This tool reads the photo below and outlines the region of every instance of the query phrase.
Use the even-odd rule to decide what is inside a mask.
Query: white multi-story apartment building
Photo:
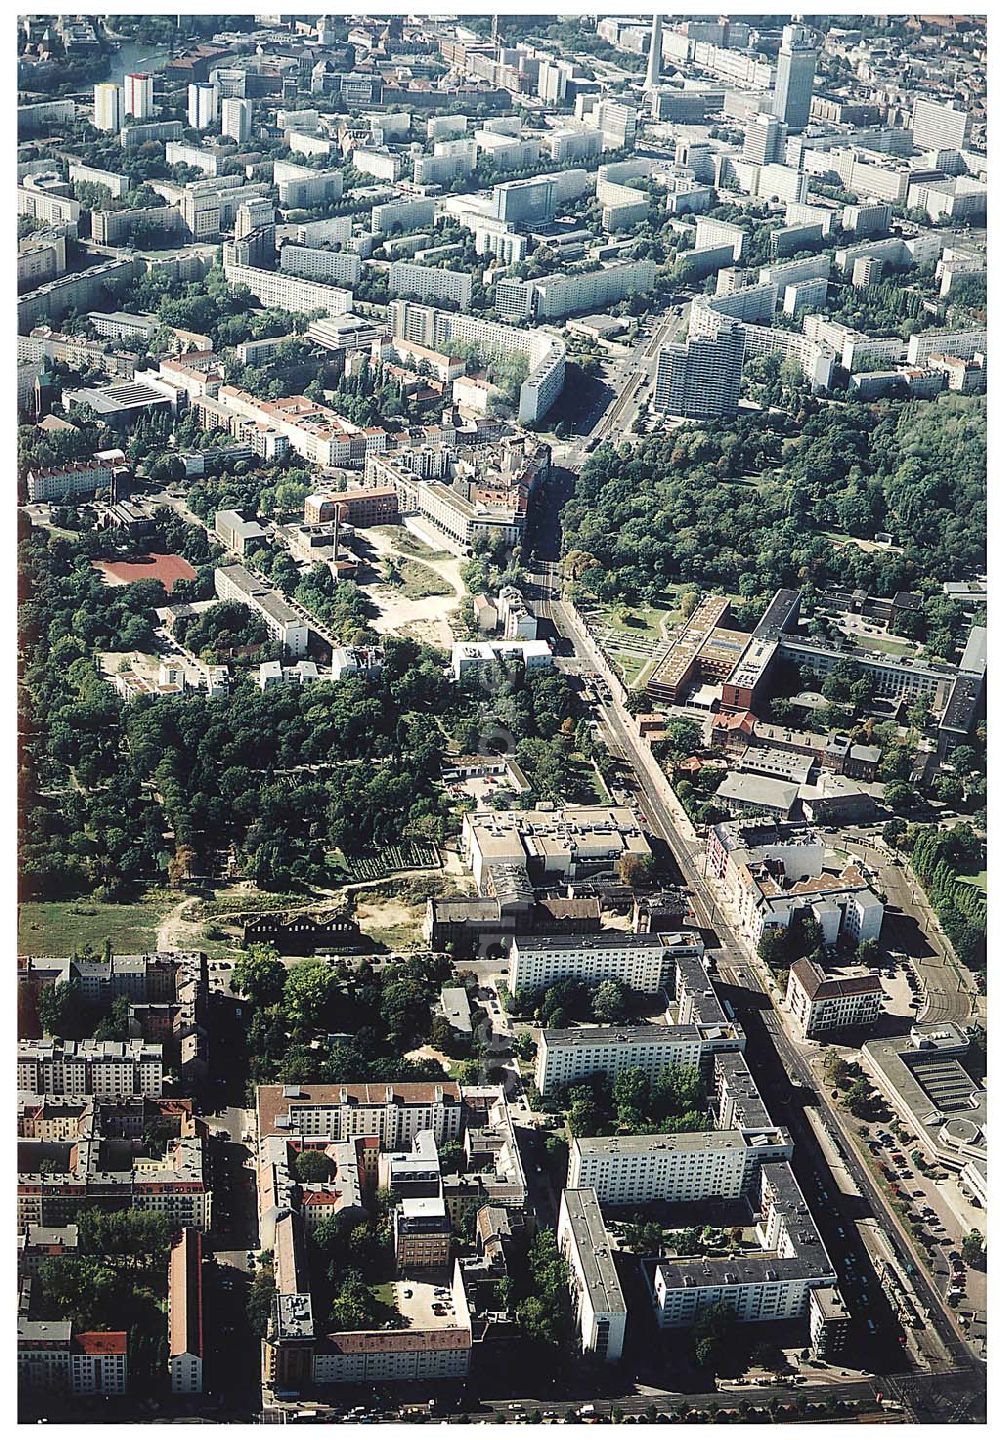
[[[756,186],[752,192],[757,198],[767,201],[774,199],[784,203],[802,203],[807,200],[809,177],[790,166],[772,162],[760,166],[756,178]]]
[[[453,1081],[341,1085],[260,1086],[257,1092],[257,1132],[259,1141],[270,1135],[323,1139],[336,1144],[357,1136],[377,1137],[382,1150],[410,1149],[419,1132],[431,1131],[438,1146],[460,1138],[463,1114],[460,1087]]]
[[[131,73],[124,76],[124,114],[142,122],[152,118],[154,111],[153,91],[154,77],[149,73]]]
[[[721,316],[715,337],[691,338],[684,344],[672,344],[661,347],[658,355],[652,408],[665,413],[696,419],[711,418],[735,414],[737,410],[745,347],[744,326]]]
[[[188,104],[187,115],[189,128],[201,131],[208,129],[217,121],[219,112],[219,91],[214,85],[192,84],[188,86]]]
[[[809,307],[822,308],[825,304],[828,288],[828,281],[822,277],[788,284],[785,288],[781,313],[794,319],[804,310]]]
[[[214,178],[219,174],[220,153],[206,148],[181,141],[167,141],[165,147],[165,158],[168,165],[183,164],[202,172],[207,176]]]
[[[228,242],[223,248],[225,277],[234,285],[244,285],[266,306],[275,306],[297,313],[319,311],[327,315],[343,314],[350,310],[353,298],[351,290],[328,285],[324,285],[292,276],[255,267],[236,264],[232,258],[232,245]]]
[[[273,167],[273,181],[278,192],[279,203],[287,209],[308,208],[340,199],[343,193],[343,172],[338,169],[317,170],[289,161],[275,161]]]
[[[703,216],[697,216],[695,220],[695,251],[732,245],[732,259],[734,263],[739,261],[746,236],[744,230],[735,224]]]
[[[885,235],[889,230],[892,218],[891,206],[871,203],[845,206],[841,218],[841,228],[863,238],[869,236]]]
[[[599,102],[590,113],[587,121],[596,125],[603,138],[603,146],[605,150],[633,149],[635,145],[638,119],[638,112],[634,106],[612,98],[606,98]]]
[[[603,138],[601,131],[592,129],[566,126],[549,131],[545,137],[544,143],[551,160],[562,163],[573,163],[592,158],[602,152]]]
[[[18,105],[17,110],[18,134],[27,135],[55,125],[73,124],[76,113],[76,104],[71,98],[22,105]]]
[[[270,633],[294,659],[304,657],[307,652],[309,629],[301,614],[290,606],[280,594],[239,565],[216,568],[215,573],[216,593],[219,599],[237,601],[246,605],[263,619]]]
[[[421,200],[399,200],[373,205],[371,215],[371,233],[377,235],[387,235],[419,231],[434,224],[436,205],[433,199]]]
[[[281,249],[279,259],[281,272],[322,283],[340,285],[351,288],[357,285],[361,278],[362,259],[355,252],[318,249],[286,243]]]
[[[914,101],[912,118],[913,147],[918,150],[962,150],[967,145],[970,120],[967,111],[961,109],[953,101],[941,102],[919,97]]]
[[[486,217],[471,222],[477,254],[494,256],[500,264],[504,266],[519,263],[526,253],[528,240],[526,236],[510,228],[505,222]]]
[[[512,994],[546,988],[561,979],[574,979],[592,983],[613,979],[644,993],[655,994],[662,988],[667,947],[661,937],[650,935],[633,935],[604,932],[584,935],[516,936],[511,945],[509,988]]]
[[[558,319],[577,311],[598,310],[628,297],[649,292],[655,283],[656,265],[650,260],[616,262],[596,271],[582,272],[564,271],[530,282],[534,298],[534,314],[539,321]]]
[[[118,1041],[52,1039],[19,1041],[17,1053],[17,1084],[20,1091],[38,1095],[93,1095],[101,1098],[116,1099],[139,1095],[155,1098],[162,1096],[163,1074],[163,1046],[138,1040]]]
[[[325,244],[339,244],[343,247],[350,246],[352,239],[352,220],[350,216],[336,216],[325,219],[297,224],[290,224],[280,227],[279,236],[284,242],[312,248]]]
[[[258,196],[241,201],[237,207],[234,219],[234,240],[241,240],[264,227],[274,225],[275,219],[275,210],[273,202],[267,196]]]
[[[61,230],[47,233],[37,233],[19,242],[17,260],[17,282],[19,291],[33,288],[66,273],[66,236]]]
[[[121,130],[120,143],[125,150],[133,150],[152,141],[175,141],[181,139],[185,127],[180,120],[164,120],[128,124]]]
[[[194,239],[213,239],[234,224],[238,209],[243,203],[256,199],[266,198],[270,187],[262,183],[243,184],[240,176],[218,176],[196,181],[186,186],[181,198],[179,207],[185,223]]]
[[[809,380],[814,391],[829,387],[837,359],[836,352],[829,345],[792,331],[777,330],[770,327],[747,325],[744,329],[746,358],[758,355],[775,354],[795,360],[801,367],[805,378]]]
[[[785,157],[785,144],[787,137],[787,128],[781,120],[774,116],[761,112],[747,122],[743,146],[743,157],[753,163],[761,165],[773,163],[781,164]]]
[[[987,188],[985,182],[970,176],[958,175],[931,180],[911,181],[907,203],[912,209],[925,209],[932,223],[938,223],[944,215],[957,222],[978,226],[985,221],[987,202]]]
[[[876,1024],[883,1008],[884,995],[878,974],[866,971],[855,971],[841,975],[828,975],[810,959],[801,959],[790,967],[785,1000],[789,1010],[805,1039],[835,1031],[870,1027]]]
[[[389,292],[393,295],[415,295],[421,300],[452,300],[464,307],[469,304],[472,294],[473,277],[468,273],[410,263],[403,261],[394,261],[389,265],[388,280]]]
[[[85,182],[101,186],[106,189],[113,198],[122,198],[132,188],[129,176],[110,171],[70,161],[68,168],[69,179],[71,183]]]
[[[789,284],[820,278],[826,279],[830,276],[831,264],[829,255],[821,254],[761,267],[759,273],[759,282],[773,284],[776,289],[776,297],[779,302],[783,297],[785,289]]]
[[[117,133],[121,130],[124,111],[123,89],[113,83],[99,83],[94,86],[94,127],[100,130]]]
[[[399,178],[402,163],[400,155],[386,147],[360,146],[351,151],[351,164],[360,172],[393,182]]]
[[[69,186],[54,174],[47,173],[39,175],[27,175],[17,189],[17,215],[28,215],[53,225],[71,225],[75,228],[81,213],[81,203],[68,194]]]
[[[436,116],[430,115],[427,120],[427,137],[430,142],[445,141],[466,135],[469,123],[469,117],[461,114],[446,114]]]
[[[582,1027],[568,1030],[543,1029],[540,1033],[534,1076],[536,1088],[542,1096],[587,1076],[603,1072],[611,1081],[624,1070],[635,1069],[654,1077],[670,1067],[698,1068],[706,1054],[717,1053],[724,1047],[735,1051],[744,1049],[745,1038],[739,1026],[722,1027],[726,1033],[720,1037],[718,1026],[705,1027],[694,1024]]]
[[[984,329],[965,331],[929,331],[910,337],[906,353],[907,365],[923,365],[931,355],[940,353],[962,359],[972,359],[976,354],[987,350],[987,335]]]
[[[522,355],[528,363],[529,373],[520,388],[518,418],[521,423],[531,423],[543,416],[562,392],[565,379],[565,344],[560,338],[538,329],[521,330],[461,313],[446,312],[408,300],[398,299],[390,302],[389,315],[393,335],[441,351],[447,350],[448,341],[456,339],[472,344],[486,357]]]
[[[825,1313],[817,1316],[813,1291],[830,1296],[830,1287],[837,1286],[836,1274],[789,1165],[781,1161],[762,1164],[752,1186],[761,1253],[718,1260],[659,1260],[653,1268],[651,1277],[657,1321],[662,1328],[689,1327],[702,1309],[719,1303],[731,1307],[740,1323],[777,1321],[809,1317],[813,1343],[818,1347],[820,1334],[830,1326],[832,1313],[836,1313],[845,1325],[849,1317],[845,1306],[821,1306]]]
[[[252,123],[252,103],[249,99],[231,97],[223,99],[221,104],[222,134],[235,140],[241,145],[250,139]]]
[[[562,1191],[557,1228],[558,1245],[570,1269],[570,1290],[582,1352],[609,1363],[615,1363],[621,1359],[627,1319],[627,1307],[614,1262],[614,1255],[595,1191],[591,1189],[567,1189]]]
[[[769,324],[774,317],[778,291],[773,283],[763,282],[732,289],[727,293],[710,297],[698,296],[692,303],[689,318],[689,339],[708,338],[714,340],[725,327],[725,321]]]
[[[574,1138],[570,1149],[567,1188],[593,1188],[602,1205],[638,1205],[656,1201],[671,1203],[695,1202],[708,1196],[735,1199],[743,1193],[751,1143],[741,1130],[719,1130],[665,1135],[645,1135]],[[768,1132],[771,1144],[790,1156],[792,1144],[781,1131]]]

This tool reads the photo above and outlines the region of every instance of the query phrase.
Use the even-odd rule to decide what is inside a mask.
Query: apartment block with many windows
[[[123,1098],[136,1095],[158,1098],[163,1093],[163,1047],[138,1040],[120,1041],[50,1039],[19,1041],[17,1052],[17,1083],[19,1091],[37,1095],[93,1095],[103,1098]]]

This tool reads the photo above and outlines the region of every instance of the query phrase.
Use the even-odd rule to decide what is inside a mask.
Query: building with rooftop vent
[[[611,872],[624,855],[651,856],[651,850],[634,811],[624,806],[568,806],[550,810],[471,812],[462,817],[462,853],[483,895],[488,872],[497,866],[521,866],[536,883],[580,879],[603,871]]]
[[[724,1130],[600,1137],[574,1137],[570,1150],[567,1183],[568,1187],[593,1187],[602,1205],[631,1206],[651,1203],[692,1203],[706,1198],[739,1199],[761,1161],[790,1158],[793,1146],[788,1132],[775,1126],[762,1131]]]
[[[921,1150],[934,1164],[940,1164],[960,1180],[970,1197],[986,1208],[986,1096],[984,1088],[972,1078],[964,1062],[971,1045],[968,1032],[949,1021],[913,1026],[907,1035],[866,1041],[860,1056],[875,1085],[916,1137]]]
[[[777,1160],[761,1165],[747,1196],[755,1211],[759,1253],[719,1259],[681,1258],[652,1262],[645,1268],[658,1322],[662,1328],[688,1328],[703,1309],[718,1304],[730,1306],[740,1324],[808,1318],[815,1343],[826,1343],[820,1316],[815,1316],[816,1306],[829,1308],[829,1301],[812,1301],[813,1291],[836,1288],[838,1278],[788,1161]]]

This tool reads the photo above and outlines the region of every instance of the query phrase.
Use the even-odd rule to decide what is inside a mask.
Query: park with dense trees
[[[562,511],[564,555],[575,557],[574,593],[582,600],[657,603],[670,584],[689,582],[744,598],[751,621],[780,586],[797,586],[809,594],[834,585],[889,596],[902,589],[939,591],[942,581],[980,574],[985,563],[985,400],[947,395],[934,402],[826,404],[803,392],[798,412],[745,415],[600,447],[584,466],[573,497]],[[872,539],[879,531],[893,534],[894,549],[871,551],[849,541]]]

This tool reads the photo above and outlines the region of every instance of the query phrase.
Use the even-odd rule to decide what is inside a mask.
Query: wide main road
[[[640,391],[645,380],[655,381],[655,360],[660,348],[673,342],[686,321],[689,305],[673,307],[657,320],[649,336],[634,346],[620,366],[621,387],[613,400],[587,433],[581,435],[562,451],[557,450],[559,463],[567,469],[578,471],[584,454],[613,434],[625,434],[630,427],[640,400]]]
[[[760,989],[769,994],[769,979],[756,952],[734,931],[702,874],[697,838],[660,768],[639,740],[635,721],[625,707],[623,689],[572,607],[558,599],[557,567],[550,563],[535,579],[536,586],[548,596],[537,608],[550,619],[560,634],[570,639],[577,655],[605,680],[600,711],[609,751],[632,766],[635,786],[650,828],[666,841],[692,894],[693,908],[700,923],[717,937],[719,946],[735,959],[741,956],[762,981]],[[914,1253],[908,1236],[884,1201],[835,1111],[820,1090],[806,1062],[785,1031],[779,1011],[770,1010],[764,1018],[770,1037],[790,1080],[816,1093],[816,1104],[831,1135],[840,1141],[849,1171],[876,1218],[914,1262],[913,1285],[924,1308],[929,1313],[951,1362],[977,1383],[984,1383],[984,1367],[979,1357],[969,1349],[924,1272],[920,1256]]]

